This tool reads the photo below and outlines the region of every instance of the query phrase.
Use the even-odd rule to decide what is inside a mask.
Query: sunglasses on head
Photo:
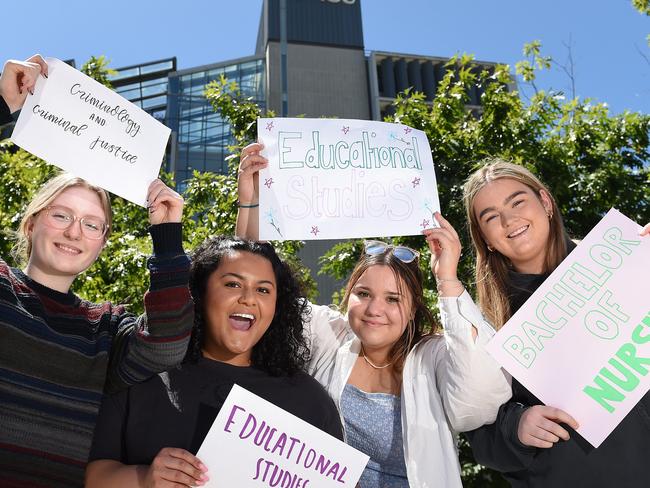
[[[419,252],[408,247],[400,245],[396,246],[380,241],[370,240],[368,241],[364,241],[364,251],[366,255],[379,255],[391,250],[395,257],[404,263],[410,263],[419,258]]]

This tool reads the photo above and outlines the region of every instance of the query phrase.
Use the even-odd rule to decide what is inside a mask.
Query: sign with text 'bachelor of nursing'
[[[53,58],[47,58],[49,79],[39,77],[33,95],[28,97],[13,131],[12,140],[17,145],[52,164],[139,205],[144,206],[149,185],[158,175],[170,130],[141,109],[106,87],[63,62]]]
[[[425,133],[404,125],[360,120],[335,119],[271,118],[258,120],[258,140],[265,145],[262,154],[269,159],[269,167],[260,172],[260,214],[259,235],[262,240],[304,240],[385,236],[417,235],[424,229],[434,226],[433,213],[440,209],[431,151]]]
[[[369,457],[326,433],[239,386],[234,385],[197,454],[198,458],[207,466],[210,479],[204,487],[266,487],[271,486],[287,488],[332,488],[355,487],[368,461]]]
[[[487,346],[488,350],[507,371],[547,405],[560,408],[574,417],[580,425],[578,432],[597,448],[650,388],[650,280],[650,238],[638,236],[641,227],[613,208],[608,213],[501,329]]]

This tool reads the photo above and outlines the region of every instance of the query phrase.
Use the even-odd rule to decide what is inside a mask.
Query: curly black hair
[[[302,298],[304,294],[293,270],[280,259],[271,245],[229,236],[218,236],[207,239],[193,251],[189,282],[190,289],[195,305],[195,317],[193,330],[185,361],[196,362],[201,357],[205,331],[204,310],[204,301],[209,278],[218,267],[223,257],[235,251],[247,252],[264,257],[271,263],[277,284],[277,296],[274,316],[268,329],[252,350],[251,365],[273,376],[292,375],[299,371],[303,371],[310,353],[304,331],[304,325],[310,312],[308,302]]]

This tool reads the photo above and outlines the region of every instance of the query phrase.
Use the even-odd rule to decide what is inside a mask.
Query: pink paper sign
[[[638,236],[641,227],[613,208],[608,213],[502,328],[486,348],[508,372],[546,404],[563,409],[574,417],[580,425],[578,432],[597,448],[650,388],[650,261],[650,238]]]

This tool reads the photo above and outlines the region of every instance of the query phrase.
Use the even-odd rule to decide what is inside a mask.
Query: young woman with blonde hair
[[[96,419],[104,390],[112,391],[143,380],[180,362],[186,350],[193,321],[193,306],[188,287],[189,260],[183,251],[181,234],[182,198],[157,179],[148,189],[149,215],[154,252],[148,262],[151,278],[150,290],[145,296],[145,314],[138,317],[111,303],[91,303],[76,296],[70,289],[77,276],[93,264],[106,244],[111,228],[110,196],[103,190],[71,175],[61,174],[45,184],[27,207],[18,231],[17,253],[23,264],[22,269],[13,268],[0,258],[0,440],[0,486],[82,486]],[[0,83],[0,97],[13,109],[19,108],[43,67],[39,63],[7,63]]]
[[[500,407],[496,422],[468,433],[476,461],[501,472],[514,487],[573,487],[650,486],[650,475],[645,466],[645,454],[650,445],[650,395],[646,394],[598,449],[594,449],[574,431],[579,425],[569,414],[552,406],[544,405],[514,378],[512,384],[513,398]],[[476,278],[479,304],[485,316],[498,329],[514,314],[563,260],[576,245],[568,237],[557,205],[550,191],[540,180],[524,167],[500,160],[488,162],[467,179],[464,189],[464,200],[470,231],[476,254]],[[432,230],[427,233],[434,238],[440,231]],[[650,234],[650,224],[640,234]]]

